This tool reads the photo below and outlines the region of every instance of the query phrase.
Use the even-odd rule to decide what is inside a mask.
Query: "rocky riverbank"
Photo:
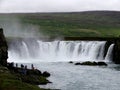
[[[16,67],[18,66],[14,67],[14,63],[8,63],[7,67],[10,71],[10,72],[20,78],[20,80],[22,80],[24,82],[31,84],[38,85],[50,83],[49,79],[48,81],[47,78],[48,77],[50,76],[50,73],[46,71],[42,73],[40,70],[36,69],[35,70],[33,65],[32,63],[32,68],[30,69],[27,68],[27,66],[25,66],[22,64],[21,63],[21,67]]]
[[[14,70],[10,69],[6,68],[8,67],[0,66],[0,90],[51,90],[49,89],[43,89],[38,87],[37,84],[44,84],[48,83],[48,79],[47,81],[46,77],[40,75],[34,74],[31,73],[30,75],[23,75],[19,73],[14,72]],[[38,73],[38,70],[37,71]],[[35,72],[33,71],[35,73],[36,71]]]

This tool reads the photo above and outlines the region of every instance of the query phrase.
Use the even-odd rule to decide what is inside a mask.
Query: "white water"
[[[43,86],[40,85],[40,87],[47,88],[55,89],[68,90],[120,90],[120,65],[108,64],[108,66],[106,67],[87,66],[75,66],[74,64],[64,63],[66,62],[60,63],[58,62],[54,63],[56,62],[52,63],[40,63],[34,64],[37,68],[43,71],[48,71],[52,74],[51,75],[49,79],[53,83]],[[29,64],[28,66],[30,66]]]
[[[111,44],[106,55],[105,60],[110,61],[112,61],[112,53],[114,45],[115,44]]]
[[[88,61],[109,60],[113,57],[109,56],[112,54],[113,45],[111,45],[106,56],[106,59],[104,56],[104,50],[106,41],[59,41],[45,42],[38,40],[34,39],[34,40],[27,39],[29,40],[24,39],[26,40],[17,40],[10,43],[9,48],[9,57],[8,61],[12,62],[56,62],[73,61]]]
[[[120,82],[120,65],[109,64],[107,67],[103,67],[87,66],[76,66],[73,64],[65,63],[61,63],[55,62],[57,63],[40,63],[34,64],[36,67],[43,71],[49,71],[51,74],[51,78],[50,76],[49,80],[54,83],[52,83],[44,86],[40,86],[40,87],[47,88],[55,89],[68,90],[119,90]]]

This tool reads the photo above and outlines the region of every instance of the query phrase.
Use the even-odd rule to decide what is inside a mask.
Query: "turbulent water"
[[[51,78],[50,76],[49,80],[54,83],[43,86],[39,86],[41,87],[54,89],[69,90],[119,90],[120,84],[120,65],[110,64],[109,63],[107,67],[88,66],[75,66],[74,64],[64,63],[66,62],[60,63],[58,62],[54,63],[43,63],[35,64],[36,67],[43,71],[46,70],[50,72],[51,74]]]
[[[112,44],[108,50],[106,57],[104,57],[104,50],[106,41],[57,41],[45,42],[35,39],[25,39],[23,40],[16,40],[12,41],[9,45],[9,61],[20,62],[24,61],[22,62],[50,62],[67,61],[86,61],[103,60],[111,60],[112,56],[111,54],[112,52],[113,46]]]

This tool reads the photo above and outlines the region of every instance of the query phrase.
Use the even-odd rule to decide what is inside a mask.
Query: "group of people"
[[[21,64],[21,69],[20,73],[24,75],[27,75],[27,65],[23,66],[25,65]],[[34,66],[35,65],[31,64],[31,69],[34,70]],[[16,66],[18,66],[17,64]]]
[[[13,61],[12,63],[8,63],[8,65],[7,65],[9,69],[14,70],[12,71],[17,72],[23,75],[27,75],[27,70],[28,72],[27,65],[24,66],[22,63],[20,66],[20,67],[19,69],[17,62],[15,67]],[[35,65],[31,64],[31,70],[35,70],[34,66]]]

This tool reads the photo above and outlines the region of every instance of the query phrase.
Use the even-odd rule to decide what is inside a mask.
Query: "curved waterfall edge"
[[[107,52],[106,56],[104,56],[105,52],[105,47],[106,41],[58,41],[44,42],[40,40],[34,39],[35,40],[27,39],[24,39],[20,40],[14,40],[9,43],[9,51],[8,53],[9,57],[8,61],[13,62],[11,61],[18,62],[58,62],[75,61],[107,61],[111,61],[112,59],[112,53],[114,45],[115,44],[111,44],[108,49]]]

